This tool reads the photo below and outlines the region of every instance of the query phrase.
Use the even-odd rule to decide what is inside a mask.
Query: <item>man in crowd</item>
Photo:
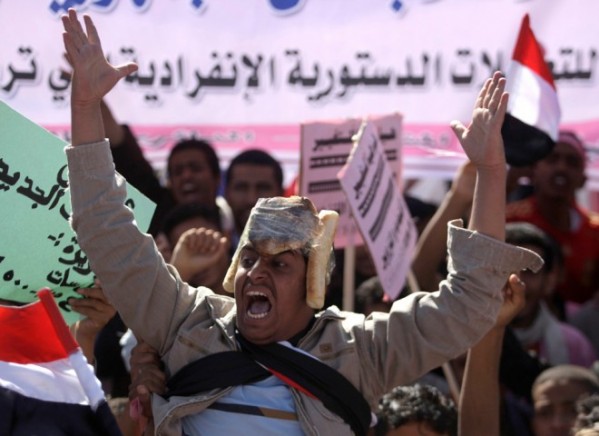
[[[232,159],[225,176],[225,198],[231,210],[235,225],[232,237],[232,248],[235,249],[252,210],[259,198],[265,198],[283,195],[283,172],[280,163],[265,151],[257,149],[250,149],[242,152]]]
[[[576,421],[577,414],[576,405],[578,401],[588,396],[599,393],[599,380],[592,370],[574,365],[559,365],[548,369],[540,374],[533,385],[532,392],[534,407],[533,421],[532,425],[535,436],[568,436],[572,434],[572,430]]]
[[[599,286],[599,219],[597,215],[584,210],[576,201],[576,192],[583,187],[586,181],[585,170],[586,159],[583,143],[573,132],[562,131],[554,148],[548,156],[535,163],[532,170],[533,196],[508,204],[506,214],[507,221],[523,221],[532,223],[546,232],[560,243],[565,259],[565,272],[557,287],[557,291],[562,300],[583,303],[590,299]]]
[[[90,18],[85,16],[85,32],[73,9],[63,18],[65,46],[74,68],[72,87],[72,146],[67,147],[73,216],[71,221],[79,242],[104,287],[104,291],[135,334],[159,351],[169,380],[167,394],[153,397],[153,412],[157,434],[197,434],[217,429],[224,434],[245,431],[249,434],[365,434],[380,396],[395,386],[408,383],[475,344],[493,324],[502,303],[501,291],[510,273],[528,267],[539,269],[542,262],[533,252],[504,244],[505,160],[500,130],[507,104],[505,81],[498,72],[486,82],[477,99],[470,126],[454,123],[453,129],[477,171],[477,186],[468,230],[453,222],[449,233],[450,273],[438,292],[413,294],[395,303],[389,313],[367,317],[330,308],[321,312],[330,263],[337,214],[326,210],[317,213],[309,199],[297,197],[263,199],[253,208],[224,282],[225,291],[234,292],[234,298],[214,294],[205,287],[193,288],[181,281],[176,271],[165,264],[150,237],[139,232],[130,210],[124,206],[125,183],[115,172],[102,121],[100,101],[120,79],[136,70],[134,63],[115,67],[106,62],[97,32]]]
[[[559,245],[540,229],[532,224],[523,222],[507,223],[506,230],[506,242],[527,248],[539,254],[544,259],[544,265],[540,272],[521,271],[520,276],[526,287],[526,303],[523,309],[511,323],[511,327],[525,349],[552,365],[567,364],[574,364],[589,368],[597,358],[591,343],[581,332],[574,327],[558,320],[546,305],[546,297],[552,294],[557,280],[558,273],[561,269],[563,260]]]
[[[221,171],[219,159],[212,145],[203,139],[191,138],[178,141],[171,150],[167,159],[167,187],[162,185],[153,168],[145,158],[135,136],[127,125],[118,123],[109,108],[103,100],[101,105],[104,128],[111,145],[111,150],[117,171],[125,177],[127,181],[150,199],[156,203],[156,209],[149,227],[148,232],[157,238],[158,243],[164,245],[167,250],[175,248],[165,244],[160,231],[164,224],[165,217],[179,204],[198,204],[218,211],[220,215],[220,227],[227,232],[231,232],[233,225],[229,209],[223,198],[217,195],[221,180]]]

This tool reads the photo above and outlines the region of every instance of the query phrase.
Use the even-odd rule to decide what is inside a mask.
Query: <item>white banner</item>
[[[339,181],[374,262],[383,289],[393,302],[402,291],[409,270],[417,236],[415,225],[391,167],[379,136],[380,130],[372,122],[363,123],[347,163],[339,173]]]
[[[497,69],[506,69],[523,15],[529,12],[533,30],[544,47],[556,81],[565,126],[576,129],[592,148],[599,145],[599,86],[597,60],[599,40],[599,2],[592,0],[553,0],[549,3],[541,0],[353,0],[267,0],[248,2],[229,0],[0,0],[0,27],[3,33],[0,48],[0,98],[20,113],[62,135],[69,125],[67,64],[63,57],[60,16],[70,6],[93,15],[110,61],[117,63],[135,59],[140,71],[118,85],[107,99],[118,119],[131,125],[142,140],[147,157],[159,168],[175,139],[192,131],[213,141],[224,164],[241,149],[258,146],[269,149],[285,164],[289,180],[297,171],[300,123],[325,119],[339,119],[397,112],[404,114],[404,176],[450,176],[464,158],[447,124],[453,119],[469,120],[473,100],[483,80]]]
[[[360,246],[363,242],[352,216],[346,195],[336,175],[346,164],[354,146],[355,135],[359,132],[363,119],[350,119],[345,121],[315,122],[301,125],[300,175],[299,194],[310,198],[319,210],[324,209],[335,210],[340,214],[334,243],[336,248],[343,248],[350,242]],[[400,114],[369,118],[374,125],[381,143],[382,153],[397,183],[400,187],[402,166],[402,146],[401,142],[402,126],[402,118]],[[368,173],[368,167],[363,165],[362,170]]]

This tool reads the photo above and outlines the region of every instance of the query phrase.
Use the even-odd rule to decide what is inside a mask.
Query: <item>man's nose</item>
[[[252,266],[247,275],[253,283],[255,283],[260,280],[266,277],[266,273],[267,269],[265,259],[259,258]]]
[[[182,169],[181,173],[181,177],[186,178],[191,176],[194,172],[192,168],[188,166],[184,166]]]
[[[552,418],[552,422],[551,422],[553,430],[556,431],[556,434],[569,434],[569,430],[574,423],[571,415],[567,413],[557,412]],[[558,431],[563,433],[557,433]]]
[[[252,204],[252,206],[256,203],[259,198],[261,198],[258,190],[256,187],[252,186],[249,190],[248,194],[246,198],[248,204]]]
[[[561,171],[565,171],[569,169],[569,164],[565,156],[559,156],[555,163],[555,168]]]

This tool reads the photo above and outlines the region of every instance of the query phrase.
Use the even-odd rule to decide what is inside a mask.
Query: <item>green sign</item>
[[[68,221],[71,209],[68,185],[68,173],[64,148],[67,143],[14,111],[4,103],[0,101],[0,209],[2,215],[0,229],[0,298],[23,303],[35,301],[37,291],[45,286],[51,289],[67,323],[72,323],[80,317],[71,310],[67,302],[69,297],[81,297],[74,290],[93,285],[93,275],[86,256],[80,248]],[[143,231],[148,229],[155,205],[129,184],[127,203],[133,210],[139,228]]]

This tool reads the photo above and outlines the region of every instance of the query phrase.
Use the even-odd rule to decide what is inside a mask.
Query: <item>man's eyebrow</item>
[[[294,253],[298,253],[299,254],[298,250],[297,250],[287,249],[289,250],[282,251],[274,255],[275,256],[288,255],[286,254],[293,255]]]
[[[257,250],[251,245],[245,244],[247,245],[245,245],[241,247],[241,251],[247,251],[255,253],[257,253]]]

